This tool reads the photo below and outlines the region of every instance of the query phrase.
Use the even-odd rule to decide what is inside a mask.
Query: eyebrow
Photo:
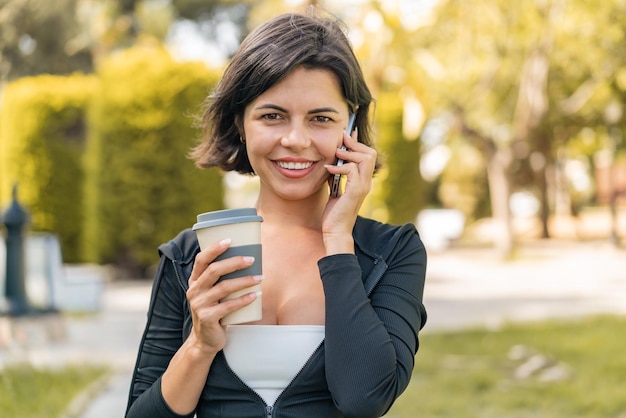
[[[288,114],[288,110],[278,105],[272,104],[263,104],[256,107],[255,106],[255,110],[259,110],[268,109],[277,110]],[[322,108],[317,108],[307,111],[307,114],[328,113],[327,112],[339,114],[339,111],[334,108],[330,107],[320,107]]]

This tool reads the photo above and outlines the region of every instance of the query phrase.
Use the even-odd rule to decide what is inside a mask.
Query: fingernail
[[[262,296],[262,291],[255,291],[257,292],[252,292],[248,294],[249,297],[254,300],[255,299]]]
[[[247,263],[252,264],[254,262],[255,258],[251,256],[244,256],[244,261]]]
[[[253,278],[254,280],[259,282],[264,280],[264,276],[262,275],[254,275]]]
[[[219,243],[220,246],[225,247],[229,245],[233,241],[229,238],[228,238],[221,240]]]

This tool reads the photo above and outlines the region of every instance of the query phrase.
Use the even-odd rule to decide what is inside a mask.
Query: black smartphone
[[[331,190],[331,194],[330,192],[331,197],[337,197],[339,190],[341,178],[341,174],[335,174],[332,181]],[[356,113],[351,113],[348,122],[345,132],[350,136],[353,130],[354,130],[354,126],[356,117]],[[345,162],[341,159],[337,159],[336,166],[341,166]],[[344,150],[346,149],[345,145],[342,145],[341,149]]]

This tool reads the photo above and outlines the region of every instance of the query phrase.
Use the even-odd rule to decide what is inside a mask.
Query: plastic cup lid
[[[197,215],[197,222],[193,225],[192,230],[229,224],[252,222],[262,222],[263,218],[258,215],[255,208],[239,208],[237,209],[228,209],[208,212]]]

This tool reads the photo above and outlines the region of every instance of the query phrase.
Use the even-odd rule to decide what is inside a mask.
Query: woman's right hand
[[[248,293],[240,297],[219,303],[221,299],[232,293],[258,284],[260,277],[247,276],[225,280],[217,283],[220,276],[249,267],[254,261],[253,257],[236,256],[215,261],[218,256],[226,251],[230,245],[230,240],[225,239],[210,246],[202,251],[196,256],[192,272],[189,281],[189,288],[186,293],[192,315],[193,327],[190,337],[194,340],[192,344],[206,353],[214,354],[223,349],[226,342],[226,336],[225,327],[220,324],[220,320],[229,313],[249,304],[258,296],[254,293]]]
[[[190,307],[193,324],[191,333],[171,360],[162,377],[161,388],[163,398],[171,410],[181,415],[190,414],[196,407],[215,355],[225,346],[226,340],[225,326],[220,325],[220,320],[226,315],[252,302],[257,296],[249,293],[237,298],[220,303],[219,301],[233,292],[245,289],[259,283],[253,276],[247,276],[225,280],[218,282],[220,276],[249,267],[255,261],[242,256],[235,256],[216,261],[217,257],[225,252],[230,245],[230,240],[222,240],[204,249],[196,256],[186,295]]]

